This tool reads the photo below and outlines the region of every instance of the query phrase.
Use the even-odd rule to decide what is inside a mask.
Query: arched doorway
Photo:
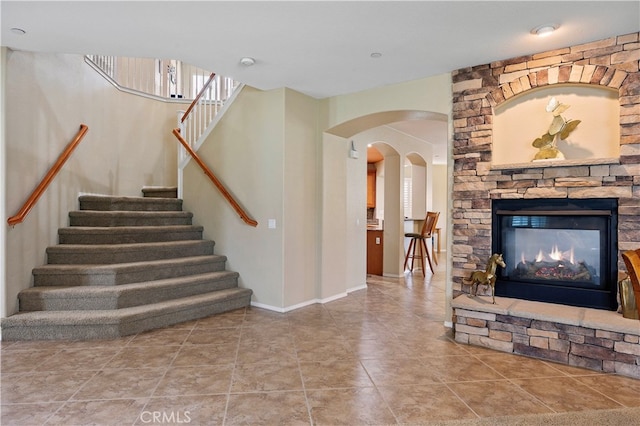
[[[403,177],[401,172],[404,156],[410,153],[419,153],[427,164],[433,155],[431,145],[392,128],[391,124],[411,120],[424,120],[444,127],[446,132],[448,117],[444,114],[422,111],[407,110],[375,113],[350,120],[328,129],[323,133],[322,162],[322,216],[321,227],[322,251],[320,255],[320,295],[336,295],[366,286],[366,171],[367,167],[365,154],[367,143],[384,143],[398,153],[394,158],[395,168],[394,177],[384,184],[395,186],[397,195],[393,201],[385,195],[384,222],[385,247],[384,264],[384,275],[401,276],[404,256],[404,210],[401,196]],[[351,143],[360,155],[353,158],[350,154]],[[339,285],[346,279],[346,288]],[[390,175],[386,169],[385,182]]]

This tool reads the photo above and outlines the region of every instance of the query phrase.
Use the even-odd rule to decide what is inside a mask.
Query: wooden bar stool
[[[414,265],[414,261],[417,257],[421,262],[423,274],[425,276],[425,257],[433,274],[434,272],[431,259],[426,242],[427,239],[432,239],[434,234],[439,216],[440,212],[427,212],[426,218],[420,233],[406,233],[405,237],[411,238],[410,243],[405,258],[403,269],[406,271],[409,259],[411,259],[411,264],[410,271],[413,272]]]

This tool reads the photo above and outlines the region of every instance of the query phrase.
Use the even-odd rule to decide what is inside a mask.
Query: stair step
[[[224,270],[227,257],[220,255],[209,255],[143,262],[97,265],[44,265],[33,269],[34,286],[109,286],[120,285],[138,282],[145,282],[157,280]]]
[[[177,198],[177,194],[178,192],[177,187],[148,186],[142,188],[143,197],[171,198]]]
[[[19,296],[20,304],[20,311],[93,310],[119,309],[176,299],[214,291],[237,287],[238,273],[229,271],[218,271],[209,273],[159,280],[113,286],[36,287],[32,287],[21,292]]]
[[[182,199],[172,198],[127,197],[106,196],[85,195],[79,197],[80,206],[80,210],[109,211],[182,211]]]
[[[76,311],[42,311],[21,313],[2,319],[1,326],[4,340],[77,339],[109,339],[134,334],[153,329],[167,326],[249,306],[252,292],[250,289],[234,288],[162,302],[127,308],[110,310]]]
[[[58,232],[59,238],[59,244],[120,244],[170,241],[189,240],[202,240],[203,226],[187,225],[179,225],[177,226],[169,226],[105,227],[83,227],[77,226],[64,228],[60,228]]]
[[[191,225],[193,216],[192,212],[174,211],[162,211],[154,212],[132,211],[73,211],[69,213],[70,226],[98,227],[138,226],[160,226],[183,225]]]
[[[213,254],[215,242],[209,240],[191,240],[187,241],[178,241],[147,243],[123,244],[83,245],[69,244],[53,246],[46,249],[48,264],[108,264],[150,261],[163,259],[209,255]]]

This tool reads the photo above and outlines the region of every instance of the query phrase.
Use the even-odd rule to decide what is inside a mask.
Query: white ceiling
[[[261,89],[288,87],[318,99],[431,76],[462,68],[607,38],[640,30],[640,3],[636,0],[624,1],[271,1],[11,1],[1,0],[1,46],[30,51],[179,59]],[[546,38],[538,38],[529,33],[533,27],[551,23],[560,25],[558,31]],[[239,59],[245,56],[256,58],[255,66],[240,66]],[[407,125],[401,130],[408,133],[422,131]],[[10,28],[22,28],[27,34],[17,36]],[[370,57],[373,52],[382,54],[378,59]]]

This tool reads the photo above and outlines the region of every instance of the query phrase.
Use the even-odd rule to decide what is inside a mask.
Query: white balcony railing
[[[179,60],[123,57],[96,55],[86,55],[85,61],[121,90],[170,101],[191,101],[200,91],[209,78],[211,72],[198,67],[186,64]],[[233,79],[218,76],[207,96],[214,96],[208,100],[224,102],[231,95],[238,85]]]

